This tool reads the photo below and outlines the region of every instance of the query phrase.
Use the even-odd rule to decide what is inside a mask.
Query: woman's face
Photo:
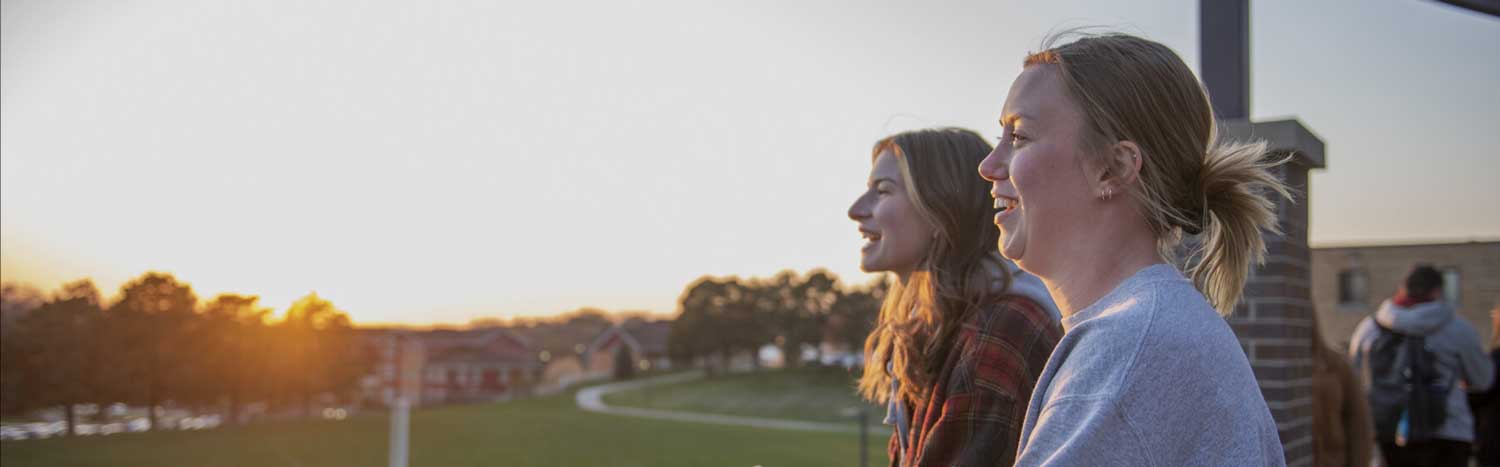
[[[992,183],[991,192],[1001,210],[994,219],[1001,232],[999,247],[1001,253],[1029,272],[1044,276],[1070,261],[1069,239],[1084,229],[1089,229],[1094,201],[1093,185],[1085,167],[1082,139],[1085,119],[1069,97],[1054,65],[1033,65],[1025,68],[1014,83],[1005,102],[1001,115],[1002,136],[995,150],[982,161],[979,168],[980,175]]]
[[[877,156],[871,170],[866,191],[858,197],[848,210],[849,218],[859,223],[858,230],[867,241],[861,250],[861,269],[867,272],[893,272],[904,279],[920,265],[935,233],[934,228],[919,215],[907,192],[898,158],[889,151],[884,151]]]

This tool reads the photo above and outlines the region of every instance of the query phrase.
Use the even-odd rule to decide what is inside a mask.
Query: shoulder
[[[1186,281],[1165,280],[1139,287],[1130,295],[1120,297],[1095,317],[1072,328],[1064,342],[1070,352],[1065,363],[1071,370],[1098,378],[1094,384],[1122,389],[1144,397],[1158,397],[1164,384],[1202,386],[1207,390],[1218,390],[1218,386],[1238,384],[1240,379],[1253,379],[1243,348],[1226,320]],[[1215,375],[1212,379],[1183,378],[1183,375]],[[1080,342],[1066,342],[1075,335]],[[1237,380],[1231,384],[1225,378]]]
[[[976,341],[1019,342],[1038,338],[1054,343],[1061,337],[1062,331],[1059,323],[1052,318],[1045,308],[1033,300],[1022,296],[1006,294],[982,305],[967,317],[963,325],[966,334],[972,334]]]
[[[1240,352],[1238,340],[1226,320],[1191,283],[1185,280],[1175,281],[1162,281],[1142,291],[1143,298],[1133,312],[1125,314],[1132,317],[1141,330],[1145,352],[1197,353],[1205,348],[1224,347]]]
[[[1061,328],[1040,305],[1025,297],[1005,296],[984,305],[969,315],[963,324],[959,344],[958,369],[953,373],[954,377],[971,380],[973,386],[1016,395],[1028,393],[1045,366],[1048,358],[1062,334]],[[950,386],[956,389],[970,386],[968,383]]]
[[[1460,359],[1481,359],[1485,354],[1486,349],[1478,330],[1463,318],[1456,315],[1444,325],[1426,339],[1426,344],[1431,350]]]
[[[1373,314],[1363,318],[1359,321],[1351,335],[1351,344],[1357,345],[1362,341],[1372,339],[1378,332],[1378,328],[1374,320]]]
[[[1157,298],[1153,287],[1140,287],[1126,294],[1111,296],[1083,311],[1068,318],[1069,327],[1054,353],[1057,368],[1052,378],[1049,397],[1087,396],[1092,397],[1114,393],[1130,371],[1153,327],[1156,316]]]
[[[1197,320],[1191,319],[1194,314],[1172,310],[1171,319],[1162,319],[1168,309],[1182,307],[1172,299],[1174,282],[1167,280],[1158,280],[1147,283],[1135,284],[1129,292],[1109,296],[1085,310],[1070,317],[1065,341],[1075,341],[1075,347],[1068,350],[1075,354],[1082,353],[1097,354],[1103,358],[1114,360],[1131,356],[1140,350],[1140,345],[1149,340],[1158,340],[1179,333],[1181,327]],[[1207,308],[1206,302],[1200,306]],[[1077,345],[1084,342],[1088,345]]]
[[[1442,330],[1446,335],[1445,337],[1461,342],[1463,344],[1473,344],[1483,350],[1482,341],[1478,331],[1471,323],[1455,314],[1454,318],[1449,320]]]
[[[1142,305],[1143,310],[1137,313],[1145,323],[1141,332],[1142,340],[1138,355],[1153,362],[1151,367],[1160,370],[1163,362],[1170,362],[1172,367],[1184,370],[1222,370],[1228,361],[1248,361],[1237,337],[1227,321],[1189,281],[1166,281],[1152,289],[1152,298]]]

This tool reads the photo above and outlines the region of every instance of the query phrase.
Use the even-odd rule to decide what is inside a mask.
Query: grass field
[[[650,420],[584,412],[574,407],[572,391],[555,396],[496,404],[459,406],[413,412],[412,416],[410,465],[414,467],[439,466],[755,466],[794,466],[857,465],[858,437],[852,434],[785,431]],[[284,466],[385,466],[388,449],[388,418],[377,415],[365,415],[338,422],[286,422],[205,431],[144,433],[69,439],[54,439],[0,443],[0,463],[6,467],[129,466],[193,467]],[[868,449],[870,465],[885,465],[885,432],[874,431]],[[741,382],[756,387],[763,387],[756,377]]]
[[[695,412],[792,419],[823,422],[848,422],[853,426],[853,419],[844,413],[845,409],[862,408],[869,410],[870,423],[877,425],[885,413],[884,408],[865,403],[854,395],[854,380],[845,370],[834,368],[809,368],[790,370],[769,370],[757,373],[724,375],[684,383],[633,390],[611,394],[604,397],[605,402],[612,405]]]

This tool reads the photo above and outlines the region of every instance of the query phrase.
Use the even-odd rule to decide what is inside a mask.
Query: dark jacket
[[[1491,386],[1486,392],[1470,394],[1471,406],[1474,412],[1475,420],[1476,437],[1475,441],[1476,457],[1481,467],[1500,467],[1500,383]],[[1491,362],[1496,372],[1500,374],[1500,348],[1490,350]]]

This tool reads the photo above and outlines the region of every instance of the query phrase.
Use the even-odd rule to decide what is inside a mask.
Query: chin
[[[1034,275],[1041,276],[1036,268],[1036,261],[1029,261],[1025,256],[1025,250],[1024,246],[1006,248],[1002,247],[1001,251],[1001,255],[1012,262],[1023,271]]]
[[[997,246],[997,249],[1000,255],[1013,262],[1017,262],[1021,261],[1021,257],[1024,252],[1023,249],[1014,247],[1002,237]]]
[[[883,263],[878,258],[867,261],[862,261],[860,267],[863,272],[868,273],[883,273],[892,271],[891,265]]]

